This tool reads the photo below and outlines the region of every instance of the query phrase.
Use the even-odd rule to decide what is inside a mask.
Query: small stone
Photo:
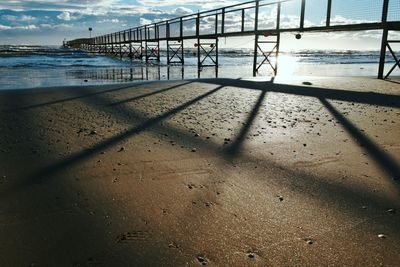
[[[203,265],[206,265],[207,263],[207,261],[205,257],[201,256],[197,256],[197,260]]]
[[[303,146],[306,147],[308,145],[304,143]]]
[[[390,213],[395,213],[396,212],[395,209],[391,209],[393,208],[389,209],[386,211]]]
[[[125,150],[125,148],[123,147],[121,147],[118,152],[121,152]]]
[[[192,148],[191,151],[192,152],[196,152],[198,150],[196,148]]]
[[[313,244],[313,240],[309,239],[307,239],[306,242],[307,244],[312,245]]]
[[[197,133],[193,136],[197,137],[201,136]]]
[[[367,209],[367,206],[363,206],[360,208],[364,209]]]
[[[378,237],[382,239],[384,239],[388,237],[384,234],[378,234]]]
[[[279,201],[283,201],[284,200],[283,196],[277,196],[279,200]]]
[[[92,130],[89,134],[90,135],[97,135],[97,131],[96,130]]]
[[[254,253],[251,253],[251,252],[246,255],[250,258],[255,258],[255,257]]]

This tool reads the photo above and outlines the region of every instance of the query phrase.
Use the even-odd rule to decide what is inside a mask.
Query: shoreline
[[[209,266],[281,266],[285,264],[307,266],[323,265],[340,266],[394,266],[399,262],[400,238],[400,183],[400,87],[398,83],[363,77],[347,78],[303,77],[278,77],[271,81],[255,79],[231,79],[227,78],[163,81],[148,81],[140,83],[29,89],[0,90],[0,132],[0,234],[2,238],[0,264],[6,266],[93,266],[199,266],[204,262]]]
[[[135,63],[131,66],[97,67],[76,67],[68,66],[59,68],[49,67],[44,68],[40,67],[18,68],[1,68],[3,74],[0,78],[0,90],[5,89],[35,87],[51,87],[61,84],[72,86],[93,85],[111,84],[112,83],[139,82],[149,80],[161,81],[174,80],[182,80],[202,78],[229,78],[252,77],[252,66],[248,65],[243,67],[227,65],[220,66],[217,71],[213,68],[205,68],[199,73],[196,66],[187,65],[183,66],[156,66],[154,65],[136,66]],[[277,75],[289,77],[294,76],[327,77],[376,77],[378,70],[377,64],[305,64],[290,63],[286,64],[281,64]],[[273,76],[269,69],[264,66],[260,71],[258,77],[268,77]],[[395,79],[400,77],[396,69],[391,76]],[[389,70],[393,64],[387,64],[385,69]]]
[[[194,82],[198,81],[200,82],[206,80],[226,80],[231,79],[228,77],[206,77],[202,78],[196,78],[174,79],[158,79],[150,80],[124,81],[105,83],[99,83],[90,84],[89,82],[78,85],[62,85],[44,86],[34,87],[14,88],[10,88],[0,89],[0,93],[3,92],[24,91],[29,90],[38,90],[38,92],[49,90],[66,90],[70,89],[77,88],[99,89],[104,87],[109,88],[107,87],[134,86],[143,85],[147,84],[156,83],[181,82],[189,81]],[[285,75],[278,75],[276,76],[259,76],[255,77],[251,76],[236,77],[235,79],[239,80],[256,81],[267,82],[272,80],[270,79],[276,79],[283,83],[287,82],[288,83],[298,80],[317,80],[324,79],[328,80],[339,79],[366,79],[379,80],[374,75],[366,76],[326,76],[304,75],[293,75],[289,76]],[[395,82],[400,81],[400,76],[392,76],[384,81],[389,82]]]

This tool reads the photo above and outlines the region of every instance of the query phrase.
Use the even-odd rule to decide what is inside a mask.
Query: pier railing
[[[389,50],[395,59],[396,63],[390,74],[397,65],[400,69],[400,64],[393,50],[390,46],[390,42],[398,42],[394,40],[388,40],[388,31],[400,31],[400,1],[396,0],[282,0],[278,1],[270,0],[254,0],[247,2],[165,20],[95,37],[69,41],[65,44],[70,47],[76,47],[104,53],[135,58],[144,58],[148,60],[160,60],[159,48],[162,41],[167,42],[167,51],[168,63],[179,63],[184,64],[183,48],[183,40],[193,39],[198,50],[198,67],[213,66],[218,67],[218,38],[240,36],[255,36],[253,74],[256,75],[262,65],[269,64],[277,74],[277,64],[272,64],[270,60],[271,55],[279,56],[280,34],[286,32],[293,32],[298,33],[297,38],[301,38],[300,33],[320,31],[326,32],[341,31],[383,30],[382,38],[381,55],[378,77],[383,78],[386,51]],[[258,61],[261,55],[262,60]],[[287,15],[288,10],[291,15]]]

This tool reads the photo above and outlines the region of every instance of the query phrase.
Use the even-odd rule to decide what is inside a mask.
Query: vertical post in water
[[[276,77],[278,70],[278,61],[280,46],[280,22],[281,6],[281,2],[278,2],[277,5],[277,18],[276,27],[277,31],[276,50],[276,55],[275,59],[276,59],[275,63],[275,67],[274,72]]]
[[[258,24],[259,6],[259,0],[256,0],[255,13],[255,23],[254,27],[255,37],[254,50],[253,67],[253,74],[254,78],[256,76],[257,68],[257,64],[258,46]]]
[[[380,59],[378,73],[378,79],[383,79],[385,61],[387,42],[388,35],[387,18],[388,12],[389,0],[384,0],[382,12],[382,17],[383,31],[381,44]]]
[[[300,30],[302,31],[304,27],[305,10],[305,0],[302,0],[301,5],[301,10],[300,25]]]

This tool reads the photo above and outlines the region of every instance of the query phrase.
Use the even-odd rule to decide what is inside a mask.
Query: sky
[[[96,36],[134,27],[148,23],[216,8],[247,1],[231,0],[222,1],[210,0],[56,0],[0,0],[0,44],[59,45],[64,39],[69,40],[78,38],[89,37],[88,27],[93,28],[92,35]],[[379,49],[381,32],[357,32],[333,34],[305,34],[301,41],[296,41],[293,34],[284,35],[282,45],[284,49],[326,48],[347,49]],[[379,20],[382,0],[333,0],[332,19],[334,23],[353,23]],[[320,25],[324,23],[326,11],[326,0],[307,0],[305,25]],[[281,23],[287,27],[298,24],[300,11],[300,0],[295,0],[282,6],[282,16]],[[222,46],[226,45],[252,47],[251,37],[230,39],[221,41]],[[400,20],[400,0],[390,0],[389,20]],[[267,28],[275,12],[267,8],[260,15],[262,23]],[[233,14],[227,21],[228,28],[238,26],[238,16]],[[249,24],[252,24],[253,14],[246,14]]]

